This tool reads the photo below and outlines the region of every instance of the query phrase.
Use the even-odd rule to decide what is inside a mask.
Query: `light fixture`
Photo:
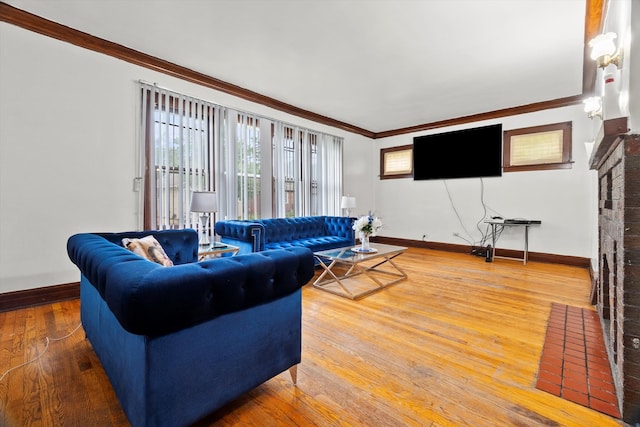
[[[616,53],[616,47],[613,40],[618,36],[612,32],[598,35],[589,42],[589,45],[592,49],[591,54],[591,58],[595,60],[598,67],[605,69],[604,68],[611,64],[615,64],[618,69],[622,68],[623,52],[620,48]]]
[[[588,98],[583,101],[584,105],[584,110],[587,114],[589,118],[593,119],[594,117],[598,116],[602,119],[602,103],[601,98],[597,96],[592,97]]]
[[[209,245],[209,240],[207,231],[207,226],[209,219],[209,214],[217,211],[217,198],[215,192],[205,191],[194,191],[192,194],[190,210],[192,212],[196,212],[201,213],[200,217],[201,225],[201,232],[200,245]],[[214,239],[214,247],[215,245],[215,237]],[[215,227],[215,220],[214,225]]]
[[[346,209],[347,211],[347,217],[350,217],[350,210],[356,207],[356,198],[351,196],[342,196],[341,201],[341,209]]]

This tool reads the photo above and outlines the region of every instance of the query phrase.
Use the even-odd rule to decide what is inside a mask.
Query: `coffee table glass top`
[[[365,253],[355,252],[350,249],[359,247],[357,246],[352,246],[316,252],[314,252],[314,255],[320,257],[345,262],[354,263],[361,262],[366,260],[388,255],[393,253],[406,251],[408,247],[404,247],[391,245],[373,243],[369,245],[376,250],[375,252]]]
[[[368,253],[354,252],[358,247],[346,247],[316,252],[314,254],[323,271],[312,285],[317,288],[344,297],[352,299],[360,298],[378,291],[407,278],[407,274],[393,260],[406,251],[407,247],[379,244],[371,244],[371,248],[376,250]]]

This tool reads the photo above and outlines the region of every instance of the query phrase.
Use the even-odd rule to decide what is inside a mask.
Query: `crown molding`
[[[372,138],[374,133],[365,129],[297,107],[275,99],[176,64],[104,39],[89,34],[38,16],[4,3],[0,1],[0,20],[33,32],[116,58],[149,69],[253,102],[299,117],[361,135]]]
[[[0,21],[8,23],[30,31],[100,53],[177,78],[253,102],[299,117],[373,139],[382,138],[443,127],[561,107],[581,103],[585,94],[592,92],[595,85],[596,67],[594,61],[590,60],[588,52],[588,41],[601,31],[604,11],[608,0],[586,0],[585,21],[585,40],[583,70],[583,94],[547,101],[422,124],[379,132],[373,132],[351,124],[312,112],[193,70],[72,28],[41,17],[9,5],[0,1]]]
[[[479,121],[527,113],[554,108],[559,108],[582,103],[583,99],[583,95],[577,95],[573,96],[551,100],[498,110],[455,118],[413,126],[376,133],[374,138],[382,138],[438,128]]]

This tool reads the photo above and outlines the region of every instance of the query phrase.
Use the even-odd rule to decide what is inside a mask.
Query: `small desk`
[[[522,260],[524,265],[526,265],[528,258],[528,237],[529,227],[532,225],[537,225],[541,224],[541,220],[519,220],[492,219],[484,221],[491,226],[492,237],[491,262],[495,258],[511,259]],[[496,256],[495,253],[496,249],[497,233],[499,227],[524,227],[524,247],[523,258],[518,258],[502,256]]]
[[[238,247],[231,245],[222,243],[215,243],[217,244],[205,245],[199,246],[198,253],[198,260],[201,261],[207,258],[214,257],[218,257],[225,253],[230,253],[235,256],[239,251]]]

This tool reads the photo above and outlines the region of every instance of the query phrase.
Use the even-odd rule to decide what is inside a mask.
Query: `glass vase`
[[[361,251],[365,252],[370,250],[369,235],[364,233],[361,233],[360,237],[361,243]]]

